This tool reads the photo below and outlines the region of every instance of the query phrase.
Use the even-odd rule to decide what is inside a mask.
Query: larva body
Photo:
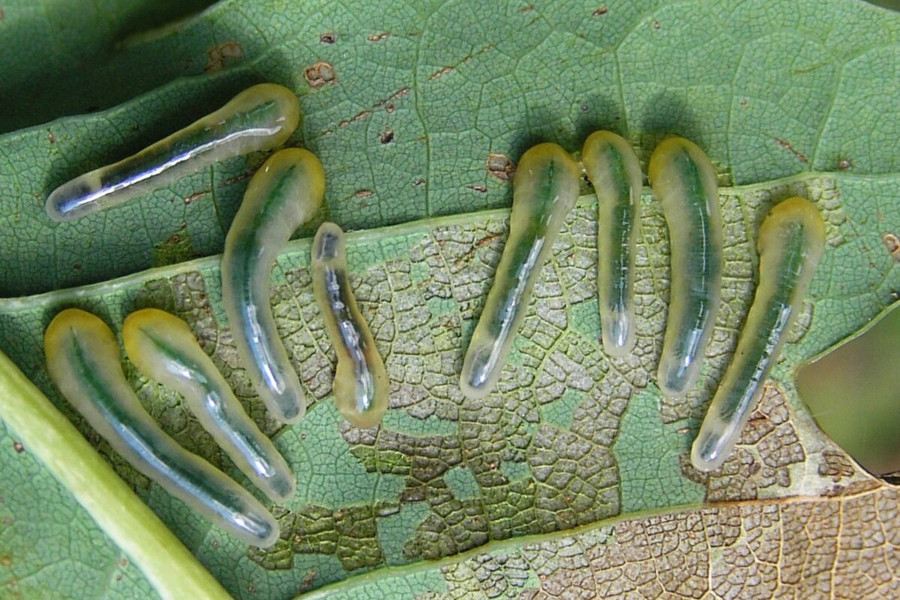
[[[765,380],[777,360],[784,342],[784,333],[790,326],[800,309],[809,284],[825,246],[824,222],[814,205],[805,198],[792,197],[774,207],[760,228],[758,244],[759,256],[759,283],[732,360],[712,401],[693,446],[691,458],[694,467],[702,471],[716,470],[726,459],[760,398]]]
[[[46,212],[54,221],[71,221],[92,213],[115,206],[164,186],[187,174],[198,171],[211,164],[234,156],[276,147],[284,143],[297,127],[300,117],[299,103],[294,93],[282,86],[274,84],[260,84],[241,92],[221,108],[135,154],[116,163],[88,172],[56,188],[47,199]]]
[[[336,224],[326,222],[321,225],[313,241],[311,267],[314,293],[330,339],[337,355],[337,364],[333,387],[336,406],[345,419],[356,427],[365,428],[373,427],[381,421],[389,405],[390,386],[386,371],[370,330],[359,310],[349,284],[347,269],[344,233]]]
[[[190,507],[249,544],[261,547],[271,546],[278,538],[279,528],[273,517],[255,498],[229,478],[200,457],[185,450],[163,431],[146,411],[129,385],[121,368],[119,348],[112,332],[102,320],[92,314],[76,309],[67,309],[55,317],[45,332],[45,350],[49,374],[55,385],[73,406],[112,447],[133,466]]]
[[[671,260],[671,282],[668,315],[658,373],[658,385],[664,394],[673,396],[684,395],[695,383],[711,335],[720,303],[722,262],[722,226],[715,169],[703,151],[693,143],[683,138],[673,137],[663,141],[652,154],[649,166],[649,178],[654,194],[661,202],[669,233]]]
[[[598,259],[597,283],[603,347],[610,356],[620,357],[625,355],[635,346],[635,332],[633,299],[634,267],[642,185],[642,175],[639,160],[631,145],[623,138],[609,131],[598,131],[589,136],[583,145],[582,162],[586,173],[594,188],[598,201],[598,235],[597,239]]]
[[[321,206],[325,183],[323,169],[317,157],[306,150],[294,148],[280,151],[269,158],[251,179],[239,210],[227,234],[222,263],[222,300],[232,331],[237,351],[258,393],[273,416],[285,423],[294,423],[300,420],[305,412],[305,400],[300,382],[278,333],[270,304],[270,274],[277,256],[297,228],[314,216]]]
[[[264,435],[246,413],[229,386],[210,358],[200,347],[187,323],[171,314],[157,309],[143,309],[130,314],[125,320],[122,333],[125,349],[129,358],[138,369],[153,380],[170,387],[182,395],[193,414],[243,473],[270,498],[278,502],[285,502],[293,496],[296,490],[296,480],[288,465],[268,437]]]
[[[527,308],[534,284],[566,217],[577,199],[581,174],[579,166],[559,145],[544,142],[523,153],[514,180],[514,192],[509,234],[485,305],[466,352],[460,382],[462,393],[470,398],[482,398],[495,386]]]

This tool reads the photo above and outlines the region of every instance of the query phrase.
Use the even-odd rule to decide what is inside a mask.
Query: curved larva
[[[146,411],[129,385],[121,368],[119,348],[112,332],[99,317],[78,309],[67,309],[55,317],[45,332],[45,351],[48,369],[52,381],[72,405],[113,448],[134,467],[195,510],[237,537],[254,546],[269,547],[279,538],[279,527],[272,515],[251,495],[220,471],[198,456],[185,450],[163,431]]]
[[[293,496],[296,490],[296,480],[288,465],[269,438],[263,434],[246,413],[226,381],[196,340],[189,326],[182,319],[158,309],[143,309],[130,314],[125,320],[122,333],[125,349],[129,358],[140,371],[154,380],[173,389],[183,396],[187,405],[203,426],[243,473],[270,498],[278,502],[285,502]]]
[[[211,164],[234,156],[277,147],[286,141],[299,124],[300,112],[297,97],[287,88],[274,84],[260,84],[244,90],[221,108],[131,156],[113,164],[88,172],[56,188],[46,200],[46,212],[54,221],[71,221],[100,210],[107,209],[164,186],[187,174],[198,171]]]
[[[777,360],[784,341],[784,335],[801,307],[806,291],[825,246],[824,222],[814,205],[806,199],[793,196],[774,207],[760,228],[758,244],[759,256],[759,283],[732,360],[712,401],[692,448],[691,460],[694,467],[702,471],[710,471],[718,468],[728,456],[762,393],[765,380]]]
[[[333,387],[336,406],[347,421],[359,428],[375,427],[381,421],[388,407],[390,389],[387,374],[369,327],[359,311],[348,281],[344,233],[337,225],[327,222],[320,226],[313,241],[311,267],[314,293],[330,339],[337,355],[337,364]]]
[[[232,331],[237,351],[256,390],[273,416],[285,423],[294,423],[300,420],[305,412],[305,401],[301,385],[278,333],[270,304],[269,277],[277,256],[295,230],[313,216],[320,208],[325,186],[324,173],[318,158],[309,151],[293,148],[280,151],[269,158],[251,179],[241,205],[227,234],[222,263],[222,300]]]
[[[564,221],[577,199],[581,174],[579,166],[559,145],[544,142],[529,149],[521,158],[514,179],[514,193],[508,238],[483,310],[466,352],[460,382],[461,391],[469,398],[482,398],[495,386],[527,307],[534,284]]]
[[[619,357],[626,355],[635,345],[635,332],[633,299],[634,267],[638,223],[640,216],[640,197],[642,189],[642,176],[639,159],[631,145],[623,138],[609,131],[597,131],[587,138],[582,149],[582,162],[586,173],[594,188],[598,201],[598,276],[597,283],[603,347],[609,355]]]
[[[658,385],[664,394],[676,396],[686,393],[694,383],[712,332],[720,302],[722,261],[722,229],[715,169],[706,155],[698,146],[683,138],[673,137],[662,142],[652,154],[649,166],[649,179],[655,196],[660,200],[669,231],[671,258],[671,285],[666,329],[658,372]]]

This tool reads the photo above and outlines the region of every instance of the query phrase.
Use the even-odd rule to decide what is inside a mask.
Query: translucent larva
[[[305,399],[300,382],[278,333],[270,305],[269,277],[277,256],[295,230],[313,216],[320,208],[325,186],[324,173],[318,158],[309,151],[294,148],[280,151],[269,158],[250,180],[243,202],[227,234],[222,263],[222,300],[232,331],[237,351],[258,393],[273,416],[285,423],[295,423],[301,419],[305,411]]]
[[[664,394],[675,396],[685,394],[694,384],[711,335],[720,302],[722,261],[722,229],[715,169],[706,155],[698,146],[683,138],[673,137],[662,142],[652,154],[649,166],[649,178],[654,194],[661,202],[669,233],[671,260],[671,285],[666,329],[658,372],[658,385]]]
[[[274,148],[284,143],[299,124],[300,112],[297,97],[287,88],[274,84],[260,84],[241,92],[221,108],[139,152],[116,163],[88,172],[56,188],[47,199],[46,212],[54,221],[71,221],[100,210],[107,209],[164,186],[185,175],[199,170],[215,162],[250,152]]]
[[[45,332],[45,351],[50,377],[59,390],[96,431],[129,463],[196,511],[249,544],[261,547],[272,546],[279,536],[279,528],[273,517],[255,498],[220,471],[198,456],[187,451],[166,434],[145,410],[129,385],[121,368],[119,348],[112,332],[102,320],[92,314],[76,309],[67,309],[55,317]]]
[[[628,353],[634,347],[635,335],[633,298],[634,266],[642,184],[642,175],[639,160],[631,145],[623,138],[609,131],[598,131],[589,136],[583,145],[582,160],[586,173],[594,188],[598,201],[598,260],[597,283],[603,347],[608,355],[620,357]]]
[[[157,309],[143,309],[130,314],[125,320],[122,333],[126,353],[134,365],[147,376],[172,388],[183,396],[187,405],[203,426],[243,473],[270,498],[278,502],[285,502],[293,496],[296,490],[296,480],[287,463],[271,442],[248,416],[221,374],[196,340],[187,323],[175,316]]]
[[[792,197],[775,206],[761,226],[758,239],[759,261],[759,283],[732,360],[712,401],[693,446],[691,458],[694,467],[702,471],[716,470],[727,457],[761,396],[764,382],[777,359],[784,341],[784,333],[790,326],[801,306],[808,286],[825,246],[824,222],[813,204],[806,199]]]
[[[382,419],[388,407],[390,389],[387,374],[369,327],[359,311],[348,281],[344,233],[336,224],[326,222],[321,225],[313,241],[311,267],[314,293],[330,339],[337,355],[337,364],[333,387],[336,406],[345,419],[356,427],[367,428],[376,426]]]
[[[578,164],[558,144],[544,143],[533,147],[522,155],[514,180],[514,192],[509,235],[482,313],[473,334],[465,356],[460,383],[461,390],[468,398],[481,398],[488,394],[496,384],[516,333],[525,314],[534,284],[564,221],[577,199],[581,172]]]

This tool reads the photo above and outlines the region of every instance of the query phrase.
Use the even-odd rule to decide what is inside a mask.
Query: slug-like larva
[[[121,367],[119,348],[112,332],[106,324],[96,316],[78,309],[67,309],[55,317],[45,332],[45,348],[48,370],[52,381],[73,406],[112,447],[133,466],[190,507],[249,544],[261,547],[271,546],[279,537],[279,528],[273,516],[251,495],[223,473],[198,456],[187,451],[166,434],[145,410],[127,381]]]
[[[313,241],[311,267],[314,293],[330,339],[337,355],[337,364],[333,387],[336,406],[347,421],[359,428],[374,427],[381,421],[388,407],[390,389],[387,374],[369,327],[359,311],[348,281],[344,233],[337,225],[327,222],[320,226]]]
[[[806,199],[793,196],[774,207],[761,226],[758,240],[759,262],[759,283],[732,360],[712,401],[692,448],[691,462],[697,470],[710,471],[717,469],[726,459],[762,394],[764,382],[777,359],[784,341],[784,333],[791,325],[801,307],[808,286],[825,246],[824,222],[814,205]]]
[[[623,357],[633,348],[635,341],[633,291],[637,228],[640,212],[640,197],[642,189],[642,176],[639,159],[631,145],[623,138],[609,131],[598,131],[589,136],[583,145],[582,162],[586,173],[594,188],[598,201],[598,233],[597,242],[598,256],[597,283],[603,347],[610,356]]]
[[[232,331],[237,351],[257,391],[272,415],[284,423],[294,423],[300,420],[305,412],[305,401],[301,385],[278,333],[270,304],[269,277],[277,256],[295,230],[319,211],[324,193],[324,172],[318,158],[309,151],[293,148],[280,151],[269,158],[251,179],[241,205],[227,234],[222,263],[222,300]]]
[[[259,84],[241,92],[220,109],[123,160],[86,173],[56,188],[47,199],[46,212],[54,221],[71,221],[100,210],[118,205],[132,198],[160,188],[185,175],[197,171],[215,162],[246,153],[273,148],[283,144],[297,127],[300,117],[299,103],[295,94],[285,87],[274,84]]]
[[[703,151],[693,143],[683,138],[673,137],[665,140],[653,151],[649,166],[649,179],[654,193],[661,202],[669,233],[671,260],[671,282],[667,322],[658,372],[658,385],[664,394],[676,396],[686,393],[694,383],[712,332],[720,302],[722,261],[722,229],[715,169]]]
[[[241,471],[251,479],[256,486],[277,502],[285,502],[293,496],[296,490],[296,480],[288,465],[269,438],[264,435],[246,413],[226,381],[196,340],[189,326],[182,319],[158,309],[143,309],[130,314],[125,320],[122,333],[126,353],[134,365],[147,376],[174,389],[183,396],[187,405],[200,422]]]
[[[577,199],[581,173],[579,165],[559,145],[544,142],[523,153],[514,178],[514,192],[509,233],[487,300],[466,352],[460,382],[461,391],[469,398],[482,398],[492,390],[498,379],[515,335],[525,314],[534,284],[564,221]]]

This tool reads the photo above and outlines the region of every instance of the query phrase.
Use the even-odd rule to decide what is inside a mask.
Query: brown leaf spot
[[[336,40],[336,34],[333,32],[327,32],[320,35],[320,42],[326,44],[334,44]]]
[[[242,47],[237,41],[230,41],[214,47],[207,52],[208,59],[203,71],[207,73],[215,73],[221,71],[226,67],[228,63],[241,59],[244,55]]]
[[[609,11],[608,7],[604,5],[596,9],[592,14],[592,16],[597,17],[606,15]]]
[[[533,5],[529,5],[519,9],[520,14],[526,14],[534,10],[534,6]]]
[[[825,462],[819,465],[818,471],[820,476],[831,477],[836,483],[845,477],[851,477],[856,473],[851,463],[845,455],[831,450],[826,450],[821,454]]]
[[[486,193],[488,190],[486,186],[482,185],[471,185],[468,187],[474,191],[481,193]]]
[[[369,189],[362,189],[354,192],[354,197],[359,199],[366,198],[370,197],[374,195],[374,191]]]
[[[16,441],[13,445],[14,449],[17,453],[22,453],[26,450],[25,449],[24,445],[20,442]]]
[[[52,132],[48,131],[48,140],[50,144],[54,144],[56,140],[54,135]]]
[[[461,265],[471,260],[477,250],[486,246],[494,242],[502,237],[502,234],[493,234],[483,237],[475,242],[469,250],[459,258],[456,262],[457,265]]]
[[[386,129],[379,137],[380,143],[384,145],[389,144],[394,140],[394,131],[391,129]]]
[[[368,41],[373,43],[382,41],[390,37],[390,33],[381,33],[377,34],[374,34],[367,37]]]
[[[507,156],[500,153],[489,153],[486,163],[486,168],[489,174],[503,181],[508,181],[516,170],[516,164]]]
[[[783,139],[775,137],[775,140],[781,147],[795,155],[796,158],[802,162],[808,164],[809,162],[808,157],[802,153],[794,149],[791,144],[787,141]]]
[[[305,69],[305,78],[310,85],[315,88],[319,88],[327,84],[333,83],[338,80],[333,67],[330,63],[324,62],[319,62]]]
[[[454,71],[454,67],[448,66],[437,71],[430,76],[428,79],[433,80],[437,79]]]
[[[894,233],[885,233],[882,237],[882,241],[894,260],[900,263],[900,240]]]
[[[248,178],[252,176],[253,172],[245,172],[240,174],[239,174],[226,179],[223,183],[224,185],[228,186]]]
[[[192,194],[184,199],[184,203],[187,205],[192,203],[192,202],[201,198],[211,193],[207,190],[196,192],[196,193]]]
[[[0,564],[1,564],[5,567],[7,567],[11,565],[12,560],[10,556],[9,555],[5,555],[2,557],[0,557]]]
[[[0,9],[0,21],[1,21],[5,18],[5,14],[3,10],[4,9]]]
[[[308,589],[312,584],[314,580],[317,575],[317,570],[311,569],[304,578],[301,582],[300,587],[301,591],[302,590]]]
[[[653,20],[653,27],[655,30],[659,30],[661,27],[660,22],[655,20],[654,22]]]
[[[851,160],[843,158],[839,160],[837,164],[837,168],[842,171],[851,169],[853,165]]]

